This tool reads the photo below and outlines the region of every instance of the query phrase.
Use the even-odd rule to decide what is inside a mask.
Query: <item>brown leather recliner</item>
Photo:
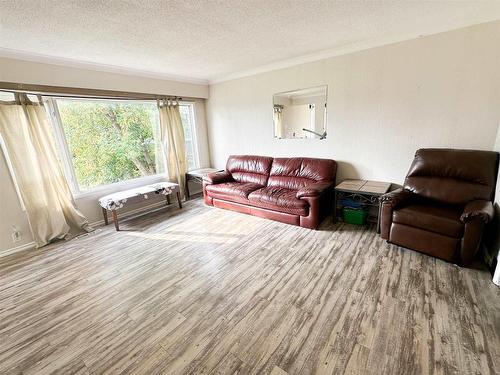
[[[249,214],[304,227],[313,229],[317,227],[325,217],[333,211],[333,191],[336,173],[336,162],[328,159],[302,158],[277,158],[249,155],[234,155],[229,157],[225,171],[210,174],[204,179],[203,186],[204,199],[206,204],[239,212]]]
[[[416,152],[414,160],[406,177],[403,188],[385,194],[381,199],[381,237],[391,243],[422,252],[448,261],[465,265],[471,262],[479,248],[485,225],[492,220],[494,214],[493,203],[499,163],[499,154],[495,152],[468,150],[438,149],[421,149]]]

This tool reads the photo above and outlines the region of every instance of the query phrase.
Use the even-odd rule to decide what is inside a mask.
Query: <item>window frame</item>
[[[59,154],[65,175],[75,200],[101,192],[117,191],[139,185],[157,182],[160,179],[169,178],[166,170],[162,172],[146,176],[142,176],[134,178],[96,186],[85,190],[81,190],[77,179],[72,157],[66,137],[56,100],[68,100],[69,98],[65,97],[42,97],[47,106],[48,114],[54,130],[56,141],[61,150]],[[179,101],[179,105],[189,107],[191,126],[191,132],[193,147],[193,156],[195,164],[195,168],[199,168],[199,149],[197,133],[196,110],[196,103],[193,101]],[[156,104],[156,102],[151,100],[123,100],[124,99],[101,99],[117,102],[122,101],[140,103]],[[82,97],[83,98],[70,98],[75,100],[95,99]]]
[[[14,186],[15,191],[19,201],[22,211],[26,213],[26,208],[20,190],[16,175],[15,176],[14,170],[10,156],[7,150],[4,139],[1,132],[0,134],[0,151],[2,152],[6,165]]]
[[[197,129],[196,114],[196,103],[193,101],[179,101],[179,106],[188,106],[189,110],[191,126],[191,141],[193,145],[193,150],[194,168],[190,170],[189,166],[186,166],[188,171],[198,169],[200,168],[199,149]]]
[[[53,126],[55,140],[61,151],[58,156],[60,157],[64,173],[71,190],[75,196],[84,192],[80,190],[76,175],[76,174],[72,160],[72,158],[64,131],[59,111],[56,100],[56,98],[44,98],[49,113],[49,117]]]

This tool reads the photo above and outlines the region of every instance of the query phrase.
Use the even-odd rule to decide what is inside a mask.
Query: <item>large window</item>
[[[162,161],[160,143],[158,142],[159,118],[158,110],[155,102],[150,102],[85,99],[49,99],[48,104],[52,119],[60,155],[69,182],[75,193],[85,192],[97,187],[141,177],[156,175],[165,171]],[[186,139],[188,166],[191,170],[198,166],[195,141],[194,109],[192,103],[183,103],[180,108]]]

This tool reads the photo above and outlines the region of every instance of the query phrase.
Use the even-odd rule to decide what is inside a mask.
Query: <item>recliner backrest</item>
[[[267,186],[280,187],[290,189],[299,189],[311,183],[322,181],[334,182],[337,164],[334,160],[313,158],[274,158]]]
[[[495,191],[499,159],[499,153],[487,151],[445,149],[418,149],[404,183],[404,188],[418,195],[453,205],[463,205],[470,201],[478,199],[493,200]]]
[[[234,180],[238,182],[249,182],[258,184],[264,186],[266,185],[269,175],[273,159],[272,157],[259,156],[253,155],[231,155],[228,159],[226,166],[226,170],[231,173]]]

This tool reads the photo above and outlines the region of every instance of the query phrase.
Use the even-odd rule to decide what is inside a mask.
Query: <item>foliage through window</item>
[[[101,186],[145,176],[155,175],[165,172],[161,156],[161,146],[158,141],[159,123],[159,116],[156,103],[148,102],[84,99],[58,99],[49,101],[62,161],[72,188],[77,193]],[[180,107],[186,138],[186,146],[190,168],[197,166],[193,135],[194,121],[192,105],[186,104]]]

